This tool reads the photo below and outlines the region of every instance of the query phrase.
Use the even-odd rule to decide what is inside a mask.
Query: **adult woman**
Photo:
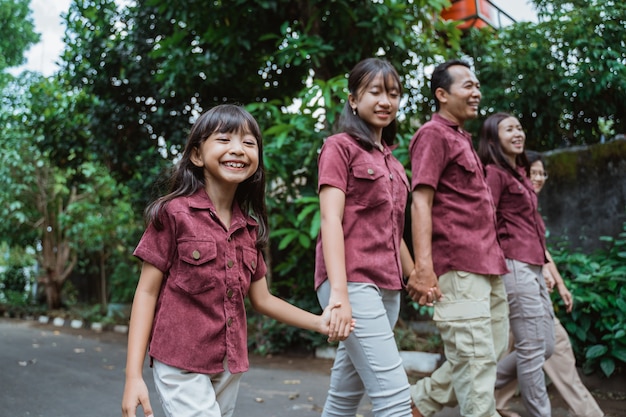
[[[480,134],[478,154],[486,168],[486,177],[496,209],[498,236],[510,271],[502,276],[506,289],[510,312],[510,327],[515,339],[515,351],[504,357],[498,364],[496,388],[502,387],[517,376],[524,405],[532,417],[551,417],[551,409],[542,368],[545,359],[551,356],[554,344],[553,310],[542,273],[542,267],[546,262],[545,227],[537,209],[537,197],[530,181],[526,176],[528,162],[524,152],[525,134],[517,118],[505,113],[496,113],[485,120]]]
[[[576,361],[567,332],[557,317],[555,315],[554,319],[555,335],[555,344],[554,351],[551,357],[545,361],[543,369],[546,374],[568,406],[572,415],[578,417],[601,417],[605,414],[581,380],[576,367]],[[545,253],[549,261],[543,268],[543,273],[549,290],[556,288],[565,306],[566,312],[571,312],[573,307],[573,299],[549,253]],[[525,151],[530,164],[529,171],[529,177],[536,193],[540,192],[548,177],[540,152]],[[507,408],[507,403],[515,392],[517,381],[513,382],[495,392],[496,406],[500,414],[504,417],[520,417]]]

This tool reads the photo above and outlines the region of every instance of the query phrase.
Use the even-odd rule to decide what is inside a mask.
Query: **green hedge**
[[[574,297],[574,308],[571,314],[567,314],[558,294],[554,295],[555,301],[555,312],[568,331],[578,362],[588,374],[599,369],[607,376],[626,372],[626,222],[617,238],[601,237],[606,245],[605,249],[589,254],[578,253],[568,250],[567,245],[563,244],[551,249],[551,253],[561,273],[568,288]]]

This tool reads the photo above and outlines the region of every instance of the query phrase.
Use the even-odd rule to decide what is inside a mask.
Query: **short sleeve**
[[[335,187],[341,190],[345,193],[347,189],[349,174],[349,155],[346,146],[343,146],[338,136],[330,136],[325,142],[322,147],[318,160],[318,193],[324,185]]]
[[[410,145],[411,171],[412,172],[411,189],[414,190],[419,185],[427,185],[436,189],[443,172],[446,168],[448,156],[447,143],[445,136],[435,124],[422,127],[413,138]]]
[[[157,229],[152,222],[149,224],[135,250],[132,254],[143,261],[153,265],[165,274],[169,270],[176,251],[176,241],[173,221],[164,209],[160,215],[163,228]]]

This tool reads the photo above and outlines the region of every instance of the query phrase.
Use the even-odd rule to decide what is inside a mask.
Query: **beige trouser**
[[[508,306],[504,284],[499,276],[487,276],[458,271],[451,271],[439,277],[439,285],[444,298],[435,304],[434,319],[441,335],[447,360],[430,376],[419,381],[411,387],[411,396],[416,406],[425,417],[431,416],[445,407],[453,407],[459,404],[461,416],[482,417],[490,417],[499,416],[496,411],[493,393],[496,377],[496,359],[502,357],[506,351],[509,331]]]
[[[224,359],[225,371],[215,374],[203,374],[185,371],[165,364],[153,359],[153,371],[155,386],[166,417],[233,417],[240,381],[243,373],[231,374],[228,369],[226,359]]]
[[[576,362],[567,332],[556,316],[554,320],[555,328],[555,346],[553,354],[544,364],[543,369],[569,407],[571,415],[578,417],[601,417],[605,414],[582,382],[576,368]],[[511,383],[496,391],[496,409],[506,409],[508,401],[515,394],[517,382],[513,380]]]

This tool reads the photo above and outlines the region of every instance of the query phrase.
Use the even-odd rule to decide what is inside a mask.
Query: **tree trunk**
[[[45,291],[46,299],[46,303],[49,310],[59,309],[61,306],[61,287],[58,283],[58,280],[54,278],[55,271],[46,267],[46,272],[44,276],[40,277],[39,283],[43,285]]]

